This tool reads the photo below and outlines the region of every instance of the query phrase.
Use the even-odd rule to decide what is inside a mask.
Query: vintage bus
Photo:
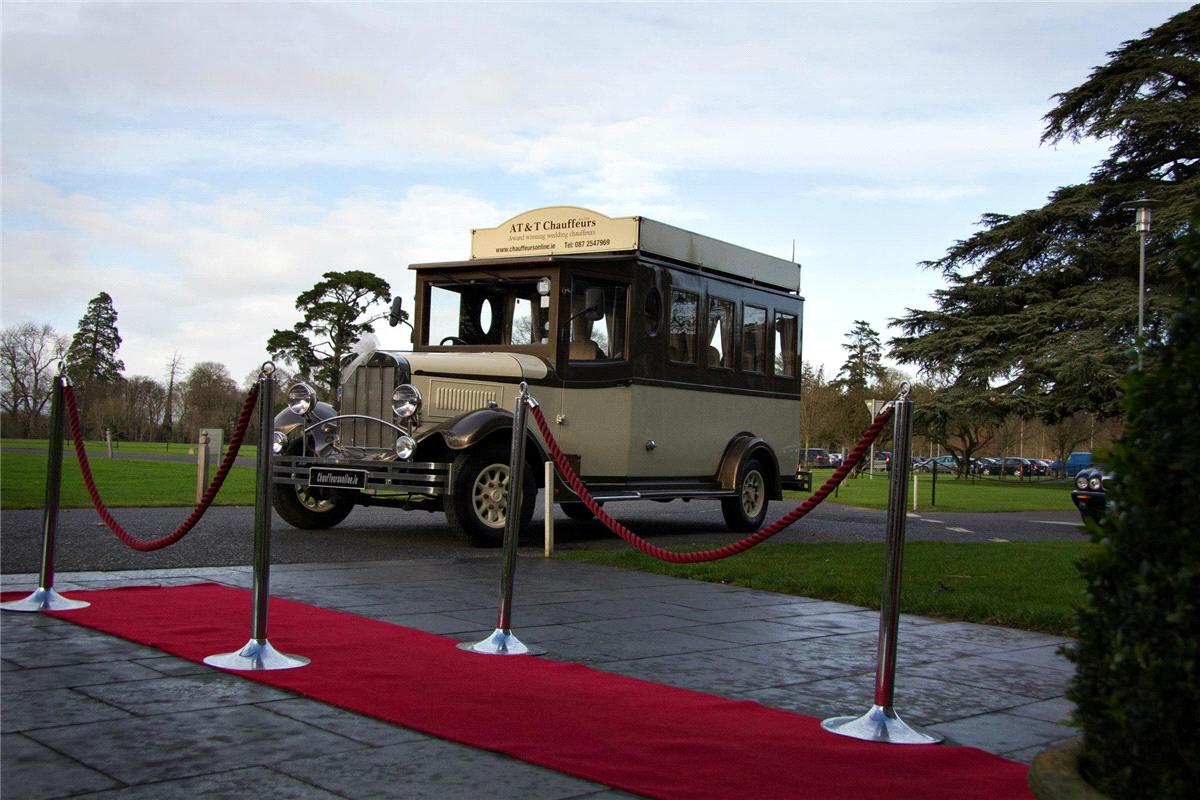
[[[597,500],[716,500],[731,531],[756,530],[765,518],[768,503],[793,483],[799,452],[800,355],[803,306],[799,265],[641,217],[612,218],[574,206],[527,211],[494,228],[473,230],[469,260],[416,264],[412,350],[362,350],[343,366],[336,407],[321,402],[303,382],[288,389],[288,406],[276,418],[273,465],[274,505],[282,519],[299,528],[327,528],[341,522],[356,504],[443,511],[452,525],[477,544],[499,544],[506,519],[512,413],[520,382],[525,382],[552,427],[552,434]],[[522,523],[528,524],[547,455],[539,430],[529,427]],[[570,518],[587,519],[591,513],[558,478],[548,490]]]

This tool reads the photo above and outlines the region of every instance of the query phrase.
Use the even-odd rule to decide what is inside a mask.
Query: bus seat
[[[709,345],[707,349],[708,351],[708,366],[712,367],[721,365],[721,353],[716,347]]]
[[[687,334],[673,334],[670,339],[669,352],[669,356],[670,360],[683,363],[693,363],[694,359],[691,352],[691,337]]]
[[[594,341],[590,339],[581,339],[583,340],[571,341],[569,349],[569,360],[575,361],[580,360],[596,360],[603,357],[603,353],[598,344]]]
[[[756,343],[752,337],[745,337],[743,344],[743,352],[742,367],[744,371],[751,372],[757,371],[756,359],[757,353]]]

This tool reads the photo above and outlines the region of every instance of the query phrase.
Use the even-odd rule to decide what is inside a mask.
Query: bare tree
[[[1091,436],[1094,416],[1086,411],[1078,411],[1049,428],[1050,442],[1054,454],[1058,463],[1057,477],[1065,477],[1065,463],[1069,453],[1079,446],[1088,441]]]
[[[24,323],[4,329],[0,334],[0,405],[6,424],[15,424],[23,437],[29,438],[42,433],[41,419],[51,396],[54,374],[53,365],[63,358],[69,343],[69,338],[58,334],[47,324]]]
[[[224,365],[213,362],[201,362],[193,366],[182,386],[182,407],[179,426],[183,434],[190,437],[196,435],[200,428],[223,428],[229,435],[237,418],[244,396]]]
[[[159,429],[167,399],[167,391],[160,383],[146,376],[133,376],[126,381],[123,387],[119,430],[123,438],[135,441],[151,441]]]
[[[164,407],[160,426],[159,437],[162,441],[171,441],[174,425],[174,402],[176,398],[177,390],[176,381],[182,370],[182,356],[177,350],[173,354],[168,366],[168,381],[166,389]]]

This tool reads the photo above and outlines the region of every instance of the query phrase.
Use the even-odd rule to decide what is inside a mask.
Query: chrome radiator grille
[[[393,422],[391,399],[394,388],[406,378],[405,370],[396,366],[360,366],[355,370],[352,380],[342,385],[339,413],[367,416]],[[394,429],[371,420],[359,419],[340,420],[340,435],[342,444],[354,447],[391,449],[396,436]]]

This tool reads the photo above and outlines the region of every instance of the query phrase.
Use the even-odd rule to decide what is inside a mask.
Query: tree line
[[[225,366],[211,361],[198,362],[185,371],[182,355],[176,353],[164,367],[162,379],[143,375],[123,376],[124,364],[117,356],[121,342],[113,300],[105,291],[92,298],[73,336],[62,335],[47,324],[27,323],[10,326],[0,332],[0,411],[5,438],[41,438],[47,436],[52,385],[62,363],[76,395],[84,436],[90,439],[102,438],[107,430],[117,439],[137,441],[195,442],[200,428],[222,428],[230,435],[246,391],[255,377],[250,375],[239,386]]]
[[[960,475],[966,475],[971,459],[984,456],[1019,456],[1063,460],[1071,452],[1079,449],[1108,448],[1122,428],[1121,415],[1103,415],[1082,409],[1054,420],[1005,412],[1006,406],[987,394],[980,396],[975,412],[961,417],[959,426],[943,425],[938,415],[938,401],[947,388],[927,379],[916,379],[883,363],[884,346],[878,333],[865,321],[859,319],[845,336],[846,359],[834,377],[826,377],[824,366],[803,362],[800,417],[801,447],[845,452],[853,447],[871,418],[871,401],[889,401],[897,396],[902,382],[909,382],[916,412],[912,451],[914,456],[954,455],[960,462]],[[876,443],[876,450],[890,450],[890,429],[886,429]]]

